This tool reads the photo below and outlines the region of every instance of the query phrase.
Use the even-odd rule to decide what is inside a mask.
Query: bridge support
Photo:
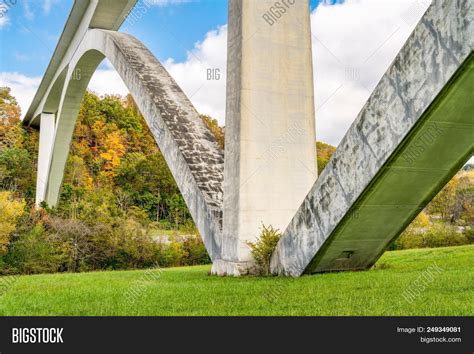
[[[40,127],[39,148],[38,165],[36,189],[36,205],[39,206],[44,201],[45,201],[47,189],[47,183],[54,139],[55,129],[55,115],[51,113],[42,113],[40,119],[41,129]]]
[[[274,0],[229,0],[227,105],[226,126],[226,143],[224,177],[224,219],[222,245],[222,259],[214,261],[213,274],[239,275],[252,270],[252,258],[247,241],[256,241],[262,222],[284,231],[299,206],[317,178],[315,141],[315,123],[309,0],[287,1],[282,8],[275,8]]]
[[[474,34],[473,2],[468,0],[454,1],[435,0],[425,14],[355,120],[283,235],[273,256],[271,269],[274,273],[296,276],[306,273],[369,269],[386,249],[401,233],[472,155],[474,151],[473,133],[474,129],[472,93],[474,89]]]

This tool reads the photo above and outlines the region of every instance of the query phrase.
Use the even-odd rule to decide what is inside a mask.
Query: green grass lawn
[[[136,315],[303,315],[474,315],[474,245],[458,247],[387,252],[372,270],[363,272],[321,274],[294,279],[245,277],[241,278],[220,278],[207,275],[211,266],[166,269],[157,277],[146,280],[145,271],[97,272],[93,273],[23,276],[18,278],[0,299],[0,315],[73,315],[77,316]],[[407,302],[402,295],[403,291],[418,278],[421,273],[435,263],[443,270],[412,303]],[[133,301],[128,300],[129,289],[134,289]]]

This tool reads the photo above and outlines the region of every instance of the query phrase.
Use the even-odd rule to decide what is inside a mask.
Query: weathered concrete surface
[[[136,39],[128,35],[112,31],[89,30],[76,52],[69,65],[69,72],[58,115],[46,196],[46,202],[51,205],[56,204],[77,116],[82,98],[92,75],[104,57],[108,58],[124,81],[138,105],[149,126],[154,137],[168,164],[212,259],[220,253],[221,217],[222,203],[223,153],[211,132],[204,124],[189,100],[155,57]]]
[[[276,9],[274,0],[229,0],[227,109],[226,116],[226,150],[224,188],[224,215],[222,259],[214,262],[213,273],[218,274],[239,275],[253,270],[253,263],[247,241],[255,241],[262,223],[284,230],[313,184],[317,177],[315,144],[314,103],[309,4],[308,0],[289,1]]]
[[[316,272],[366,269],[374,263],[393,239],[397,237],[417,214],[472,155],[474,147],[473,95],[474,87],[472,50],[474,37],[473,2],[469,0],[451,1],[434,1],[381,81],[347,133],[327,167],[313,187],[282,237],[272,260],[272,272],[294,276]]]

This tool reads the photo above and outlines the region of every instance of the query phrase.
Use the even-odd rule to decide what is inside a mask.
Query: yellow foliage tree
[[[217,120],[212,118],[209,116],[205,115],[201,115],[201,118],[210,130],[216,139],[219,145],[223,150],[225,146],[225,135],[223,130],[219,125]]]
[[[451,179],[448,183],[438,194],[432,201],[430,207],[431,211],[435,213],[439,213],[444,221],[450,221],[453,217],[455,212],[456,204],[457,191],[459,184],[460,180],[458,174]]]
[[[108,175],[112,175],[114,174],[113,170],[120,165],[121,159],[126,152],[126,148],[124,143],[124,139],[119,131],[114,131],[108,134],[104,142],[103,150],[106,150],[100,154],[101,158],[106,161],[104,168]]]
[[[430,220],[429,216],[426,212],[422,211],[416,218],[413,222],[412,225],[414,225],[417,227],[422,228],[426,227],[430,225]]]
[[[24,201],[17,201],[13,200],[11,192],[4,191],[0,193],[0,255],[7,253],[11,233],[15,230],[18,219],[21,217],[24,211],[25,203]]]

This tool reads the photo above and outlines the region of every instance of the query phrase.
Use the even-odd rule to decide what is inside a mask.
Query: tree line
[[[0,88],[0,274],[101,270],[106,269],[133,269],[154,266],[178,266],[210,263],[209,258],[174,179],[137,106],[130,95],[99,97],[90,91],[85,94],[76,123],[58,205],[54,209],[44,203],[39,209],[34,206],[38,149],[38,131],[20,123],[20,109],[9,88]],[[473,209],[473,171],[466,171],[455,177],[395,243],[391,248],[424,247],[472,242]],[[323,171],[335,150],[332,145],[316,142],[318,171]],[[216,120],[208,116],[201,117],[224,149],[224,132]]]

